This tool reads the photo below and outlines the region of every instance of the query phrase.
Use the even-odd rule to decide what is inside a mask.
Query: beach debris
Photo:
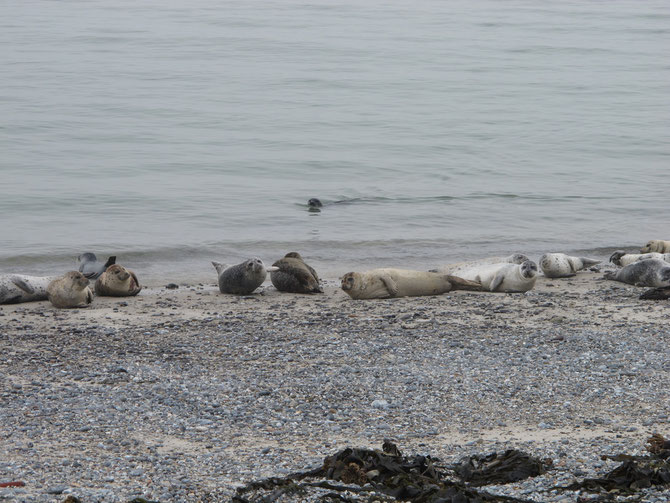
[[[550,458],[542,460],[520,451],[513,449],[509,449],[502,453],[494,452],[485,456],[477,455],[464,458],[452,468],[462,480],[474,486],[480,486],[492,484],[505,484],[544,474],[554,464]]]
[[[646,442],[647,442],[646,450],[651,453],[663,459],[666,459],[670,457],[670,441],[658,433],[654,433]]]
[[[349,502],[364,501],[409,501],[417,503],[432,503],[456,501],[466,503],[511,502],[528,502],[514,497],[496,495],[472,488],[459,481],[452,480],[452,473],[438,464],[439,460],[424,455],[404,456],[392,441],[385,439],[382,451],[363,448],[347,448],[325,458],[322,467],[310,471],[295,473],[283,478],[270,478],[250,483],[238,489],[233,501],[237,503],[252,503],[264,501],[277,501],[282,495],[308,494],[325,489],[332,492],[320,495],[322,500],[336,500]]]
[[[666,287],[662,287],[658,288],[655,288],[647,290],[638,297],[642,300],[666,300],[670,298],[670,288]]]
[[[26,485],[25,482],[21,481],[11,481],[7,482],[0,482],[0,488],[17,487],[23,487]]]
[[[179,285],[175,283],[169,283],[164,287],[167,289],[178,289],[179,287]]]

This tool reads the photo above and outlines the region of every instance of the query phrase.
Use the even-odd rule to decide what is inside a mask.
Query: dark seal
[[[286,254],[283,258],[275,262],[273,266],[279,269],[271,273],[271,281],[277,290],[285,292],[309,294],[312,293],[324,293],[319,284],[319,278],[316,272],[312,267],[305,263],[300,254],[296,252],[291,252]]]

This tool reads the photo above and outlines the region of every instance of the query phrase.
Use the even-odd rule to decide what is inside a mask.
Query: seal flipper
[[[505,278],[504,273],[500,272],[498,272],[492,281],[489,290],[492,292],[494,292],[498,290],[498,289],[502,284]]]
[[[450,282],[452,286],[452,290],[460,289],[463,290],[482,291],[482,286],[480,282],[467,280],[456,276],[446,275],[446,279]]]
[[[18,277],[13,277],[11,280],[13,284],[23,291],[27,293],[28,294],[35,294],[35,290],[27,283],[22,279]]]
[[[227,264],[223,264],[218,262],[213,261],[211,262],[214,267],[219,275],[225,270],[232,266]]]
[[[115,264],[116,262],[116,256],[110,256],[104,265],[105,270],[110,266]]]
[[[388,291],[391,297],[395,297],[398,293],[398,287],[395,281],[388,275],[384,275],[380,277],[380,278],[383,283]]]
[[[587,268],[598,264],[602,262],[602,261],[594,259],[579,257],[583,265],[583,268]],[[610,256],[610,260],[611,262],[611,258]]]
[[[626,252],[622,250],[617,250],[612,253],[612,254],[609,259],[609,262],[613,263],[616,265],[621,266],[621,262],[620,261],[623,256],[626,255]]]

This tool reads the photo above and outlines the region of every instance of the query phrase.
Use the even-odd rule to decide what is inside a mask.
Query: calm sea
[[[318,269],[334,276],[356,268],[390,265],[420,268],[453,260],[522,251],[535,258],[544,251],[580,252],[605,258],[614,248],[634,248],[653,238],[670,239],[670,2],[664,1],[460,1],[452,0],[236,1],[202,0],[62,1],[24,0],[0,6],[0,272],[51,273],[74,268],[74,257],[84,251],[116,255],[143,278],[215,280],[211,259],[234,263],[255,255],[270,263],[289,251],[298,250]],[[315,196],[327,203],[320,213],[307,212],[306,201]]]

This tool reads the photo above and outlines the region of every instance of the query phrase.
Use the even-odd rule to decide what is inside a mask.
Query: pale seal
[[[381,268],[360,273],[356,272],[349,272],[342,277],[341,289],[354,299],[367,299],[390,298],[409,296],[420,296],[437,295],[457,289],[480,290],[481,286],[478,282],[464,280],[457,277],[438,273],[390,268]]]
[[[305,263],[300,254],[296,252],[290,252],[285,255],[285,257],[273,263],[273,267],[278,267],[277,271],[270,273],[271,281],[277,290],[286,292],[297,293],[322,293],[323,291],[319,285],[319,278],[316,272],[312,267]]]
[[[113,264],[98,278],[95,284],[95,294],[102,296],[114,296],[118,297],[129,296],[134,296],[138,294],[142,288],[139,284],[137,277],[134,272],[118,264]]]
[[[541,270],[547,278],[558,278],[574,276],[576,272],[600,263],[600,260],[571,256],[561,253],[548,253],[540,256],[539,265]]]
[[[82,254],[77,257],[77,261],[80,263],[79,270],[83,275],[89,279],[96,279],[110,266],[114,264],[116,260],[116,256],[110,256],[106,262],[104,263],[98,261],[96,255],[93,253],[88,252]]]
[[[266,268],[261,259],[257,258],[251,258],[240,264],[234,265],[228,265],[217,262],[212,262],[218,274],[218,282],[221,293],[244,295],[250,294],[265,281],[268,273],[279,269],[275,267]]]
[[[467,280],[480,282],[484,291],[497,292],[515,293],[525,292],[532,289],[536,282],[538,269],[536,264],[529,259],[520,264],[505,263],[485,264],[470,268],[459,272],[459,276]]]
[[[670,253],[665,253],[665,254],[653,252],[640,254],[628,253],[622,250],[615,250],[610,257],[609,261],[618,266],[623,267],[638,261],[640,260],[657,259],[670,263]]]
[[[88,286],[89,281],[81,272],[75,271],[67,272],[63,277],[51,281],[47,288],[47,295],[50,302],[57,308],[70,308],[87,307],[92,302],[93,294]]]
[[[645,253],[650,253],[654,252],[659,253],[670,253],[670,241],[660,240],[651,240],[640,249],[640,253],[644,254]]]
[[[47,300],[47,288],[50,282],[58,278],[54,276],[48,277],[40,277],[17,274],[7,274],[5,275],[0,275],[0,304],[10,304],[35,301]]]
[[[431,272],[438,272],[444,274],[453,274],[460,276],[460,272],[485,265],[510,263],[511,264],[520,264],[530,259],[526,255],[519,253],[515,253],[509,256],[501,257],[497,256],[443,265],[435,269],[431,269]]]
[[[613,280],[637,286],[656,287],[670,287],[670,264],[664,261],[656,259],[648,259],[635,262],[624,267],[616,271],[609,271],[604,274],[605,279]]]

